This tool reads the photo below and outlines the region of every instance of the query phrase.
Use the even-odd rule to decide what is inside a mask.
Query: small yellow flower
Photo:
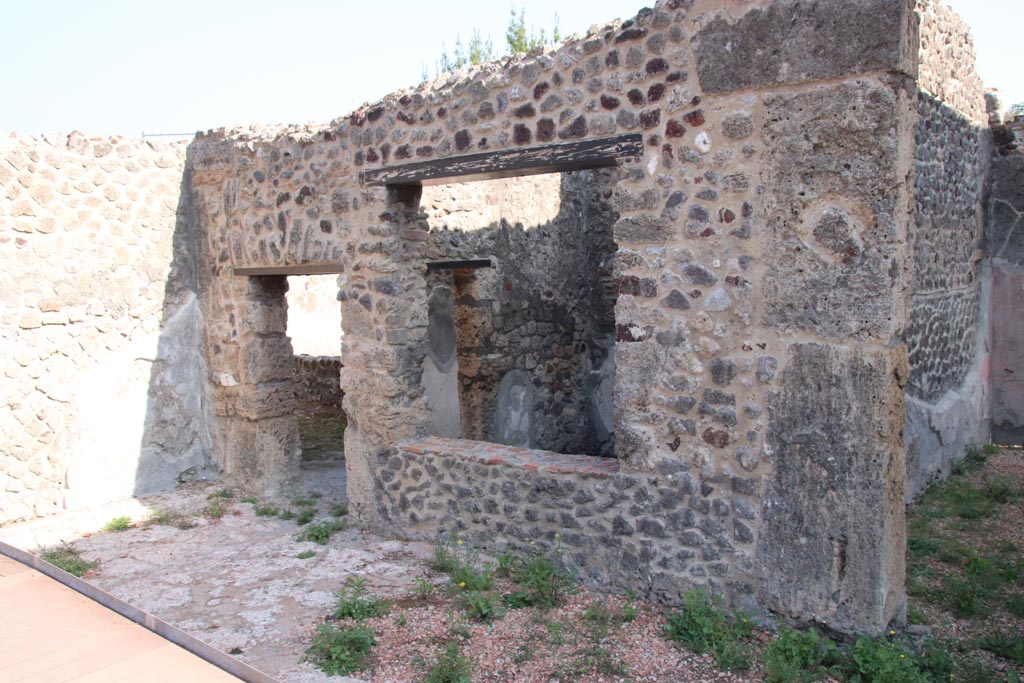
[[[463,541],[461,540],[457,540],[457,545],[463,545]]]
[[[556,533],[555,532],[554,537],[555,539],[559,539],[560,538],[560,534]]]
[[[890,630],[889,635],[891,636],[896,634],[896,631],[894,630]]]
[[[463,589],[466,585],[466,582],[463,581],[458,584],[460,588],[461,586]]]
[[[905,655],[901,654],[900,657],[900,659],[904,659],[905,657]]]

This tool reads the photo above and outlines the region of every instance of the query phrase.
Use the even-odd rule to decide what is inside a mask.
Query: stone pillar
[[[845,633],[878,632],[903,615],[905,528],[903,498],[905,479],[902,432],[907,361],[901,335],[906,319],[905,289],[910,266],[906,242],[912,199],[916,18],[909,3],[892,0],[859,0],[811,5],[781,0],[732,20],[720,16],[696,34],[699,77],[705,92],[733,93],[760,87],[758,119],[763,137],[754,239],[762,249],[759,299],[760,347],[772,353],[756,380],[771,384],[763,453],[771,468],[761,481],[762,501],[754,567],[760,575],[759,604],[792,621],[819,624]],[[762,48],[767,42],[781,47],[767,57]]]
[[[219,361],[213,370],[214,410],[218,424],[216,446],[226,475],[236,485],[264,496],[275,496],[287,491],[296,481],[300,448],[295,412],[294,368],[291,344],[286,334],[287,308],[285,298],[287,279],[283,276],[234,277],[228,288],[239,298],[221,308],[231,328],[230,336],[213,341],[208,337],[208,348]],[[215,330],[218,326],[210,325],[209,312],[206,324]]]

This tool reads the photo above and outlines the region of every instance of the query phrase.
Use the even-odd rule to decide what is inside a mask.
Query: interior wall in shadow
[[[440,259],[491,258],[492,268],[452,270],[453,315],[456,334],[462,437],[487,441],[504,441],[507,434],[506,413],[499,404],[516,396],[531,394],[529,446],[558,452],[613,455],[614,439],[611,428],[611,389],[614,376],[615,303],[618,292],[613,270],[616,247],[611,232],[617,216],[608,203],[615,181],[615,171],[593,170],[424,189],[423,202]],[[521,387],[499,390],[508,377]]]

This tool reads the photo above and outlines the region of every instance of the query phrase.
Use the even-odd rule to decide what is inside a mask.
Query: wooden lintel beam
[[[360,173],[360,181],[366,185],[386,185],[391,186],[414,185],[422,186],[476,180],[482,180],[614,166],[619,159],[642,156],[644,148],[641,134],[630,133],[612,137],[474,154],[365,170]]]
[[[427,271],[463,269],[490,268],[493,265],[488,257],[484,259],[476,259],[456,260],[427,262]]]
[[[300,264],[296,265],[273,266],[267,267],[234,267],[233,272],[235,276],[256,276],[283,275],[288,276],[299,275],[339,274],[344,272],[344,268],[338,264]]]

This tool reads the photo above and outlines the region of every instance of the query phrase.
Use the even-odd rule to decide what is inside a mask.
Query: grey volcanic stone
[[[698,76],[702,90],[709,93],[725,93],[749,88],[806,82],[874,71],[917,71],[913,63],[904,64],[900,54],[905,32],[917,22],[911,22],[909,4],[899,0],[848,0],[841,2],[806,3],[796,0],[777,1],[764,8],[752,9],[733,22],[721,14],[704,26],[694,37]]]

